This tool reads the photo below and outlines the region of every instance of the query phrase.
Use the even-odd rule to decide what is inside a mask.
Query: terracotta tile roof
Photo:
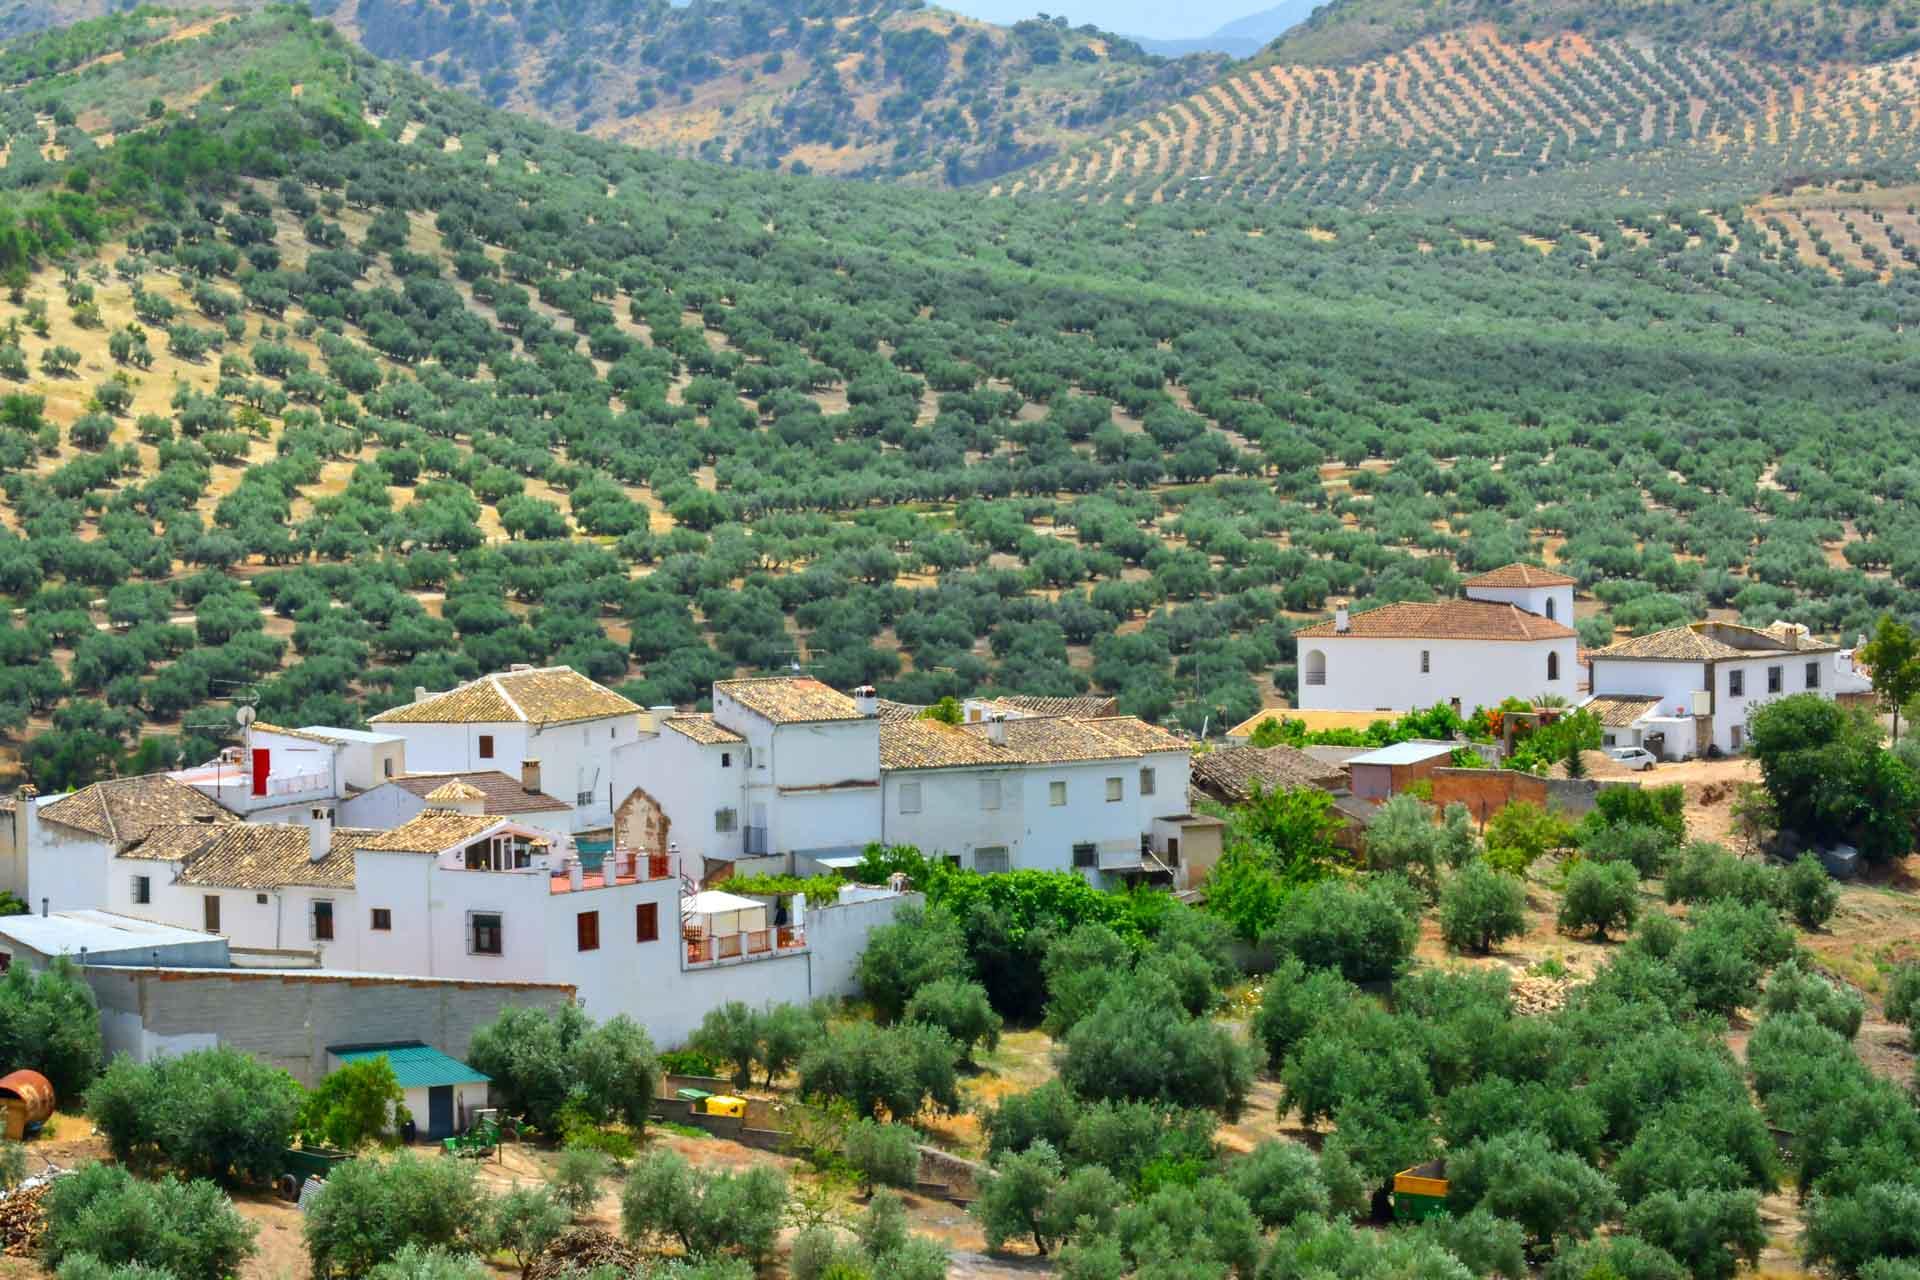
[[[1191,744],[1173,733],[1133,716],[1110,715],[1096,718],[1080,719],[1081,723],[1142,753],[1191,751]]]
[[[320,861],[313,860],[310,828],[295,824],[229,824],[216,827],[190,825],[160,829],[127,857],[164,857],[185,863],[176,883],[183,885],[245,889],[275,889],[290,885],[350,889],[355,884],[351,849],[343,851],[339,839],[333,839]]]
[[[557,724],[639,713],[640,706],[567,667],[550,667],[489,674],[447,692],[429,695],[420,701],[390,709],[369,718],[370,724],[464,724],[509,723]]]
[[[883,722],[896,722],[916,719],[929,708],[925,705],[904,703],[882,698],[877,700],[877,717]]]
[[[710,714],[689,714],[672,715],[663,722],[665,728],[675,731],[697,743],[705,745],[715,745],[745,742],[742,736],[717,724]]]
[[[1603,726],[1611,728],[1628,728],[1660,705],[1660,699],[1652,695],[1630,694],[1595,695],[1580,707],[1594,714]]]
[[[1516,588],[1535,588],[1569,586],[1577,585],[1576,579],[1538,566],[1515,562],[1467,579],[1462,583],[1466,587]]]
[[[1265,790],[1306,788],[1329,789],[1347,782],[1346,770],[1317,760],[1303,751],[1282,745],[1268,748],[1226,747],[1195,755],[1192,769],[1193,785],[1215,799],[1228,803],[1240,803],[1250,798],[1256,784]]]
[[[997,696],[991,700],[993,704],[1005,709],[1031,715],[1063,716],[1085,720],[1118,715],[1117,699],[1095,695],[1081,696],[1045,696],[1008,694]]]
[[[1023,763],[1067,763],[1140,758],[1142,751],[1081,721],[1058,717],[1032,717],[999,722],[1005,731],[1005,749]],[[964,725],[962,730],[987,742],[992,726],[985,723]]]
[[[1780,624],[1763,630],[1730,623],[1705,621],[1620,641],[1592,652],[1592,659],[1695,661],[1712,661],[1796,653],[1819,653],[1836,651],[1838,647]]]
[[[899,721],[882,720],[879,729],[881,765],[883,769],[924,769],[974,766],[1015,766],[1023,761],[1011,751],[994,745],[975,733],[931,719],[913,718]]]
[[[865,719],[851,697],[809,677],[767,677],[716,682],[713,687],[716,694],[724,693],[742,706],[776,724],[791,724],[858,720]]]
[[[1465,600],[1451,600],[1431,603],[1394,603],[1351,615],[1349,632],[1338,633],[1332,620],[1298,631],[1299,638],[1394,638],[1524,642],[1575,638],[1576,633],[1570,628],[1507,603]]]
[[[434,793],[450,782],[458,782],[476,791],[485,802],[483,813],[491,815],[564,811],[570,811],[571,806],[544,792],[527,792],[518,780],[499,770],[409,774],[394,778],[392,783],[423,799],[431,799]]]
[[[503,823],[503,818],[491,815],[471,815],[440,809],[427,809],[406,823],[363,840],[356,847],[367,851],[436,854],[473,840]]]
[[[139,841],[157,826],[196,821],[233,822],[232,816],[199,791],[161,773],[99,782],[39,807],[38,818],[79,830],[124,847]]]
[[[447,806],[463,802],[484,801],[485,795],[482,791],[458,779],[454,779],[443,783],[423,797],[429,804],[437,806]]]

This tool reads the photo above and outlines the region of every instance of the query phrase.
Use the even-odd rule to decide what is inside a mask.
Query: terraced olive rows
[[[1503,184],[1564,185],[1582,195],[1663,201],[1679,195],[1763,189],[1784,174],[1911,166],[1920,152],[1920,100],[1912,58],[1872,69],[1790,69],[1711,50],[1676,47],[1646,49],[1571,35],[1512,45],[1481,29],[1431,39],[1374,62],[1351,68],[1267,66],[1243,72],[1091,146],[1001,184],[1000,193],[1128,202],[1190,199],[1375,206],[1439,199],[1465,201]]]

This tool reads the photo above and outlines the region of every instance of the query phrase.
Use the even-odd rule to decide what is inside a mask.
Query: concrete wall
[[[84,973],[100,1004],[113,1049],[148,1053],[220,1043],[244,1050],[285,1069],[310,1087],[328,1071],[328,1044],[420,1040],[464,1060],[474,1032],[508,1006],[558,1007],[572,998],[569,988],[531,983],[488,984],[321,973],[89,968]]]
[[[1367,638],[1351,636],[1302,639],[1299,647],[1301,708],[1401,712],[1459,699],[1463,715],[1478,707],[1492,707],[1508,696],[1527,698],[1543,693],[1559,693],[1573,700],[1578,680],[1576,639],[1524,642],[1504,642]],[[1311,652],[1324,654],[1327,679],[1322,686],[1305,681]],[[1559,680],[1548,680],[1548,653],[1559,654]],[[1421,651],[1428,652],[1428,673],[1420,672]]]
[[[1605,787],[1632,786],[1637,784],[1614,781],[1602,782],[1590,779],[1556,779],[1539,777],[1511,770],[1445,768],[1436,769],[1431,776],[1434,804],[1441,807],[1456,802],[1465,804],[1481,824],[1506,804],[1518,801],[1553,809],[1572,819],[1580,817],[1595,808],[1597,793]]]

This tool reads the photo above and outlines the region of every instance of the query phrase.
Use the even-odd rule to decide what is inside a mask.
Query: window
[[[1820,664],[1816,662],[1808,662],[1805,668],[1805,688],[1809,690],[1817,690],[1820,686]]]
[[[1105,798],[1108,803],[1118,802],[1124,799],[1124,788],[1123,777],[1107,777],[1105,781]]]
[[[1420,653],[1420,673],[1424,675],[1429,674],[1431,669],[1430,656],[1430,651],[1423,649]]]
[[[386,932],[391,931],[392,926],[391,915],[391,910],[387,908],[372,908],[370,925],[371,931]]]
[[[1168,837],[1166,841],[1166,847],[1164,860],[1168,866],[1176,868],[1179,864],[1180,850],[1179,839],[1175,837]]]
[[[1049,782],[1049,805],[1053,807],[1063,807],[1067,802],[1067,784],[1063,779]]]
[[[907,782],[901,784],[898,791],[899,803],[899,813],[904,814],[918,814],[922,807],[921,784],[917,782]]]
[[[730,833],[737,830],[737,810],[730,808],[724,808],[716,811],[715,822],[715,832],[720,833]]]
[[[1156,774],[1154,768],[1142,768],[1139,772],[1139,793],[1143,796],[1152,796],[1156,794]]]
[[[499,956],[503,954],[503,918],[500,913],[469,913],[470,954]]]
[[[1006,874],[1010,869],[1009,850],[1003,846],[984,846],[976,849],[973,854],[975,871],[982,874]]]
[[[1744,672],[1739,669],[1731,669],[1728,674],[1728,696],[1733,697],[1740,697],[1744,695]]]
[[[1304,683],[1309,686],[1325,686],[1327,682],[1327,665],[1324,650],[1310,650],[1306,657],[1303,672]]]
[[[334,925],[333,902],[325,900],[315,900],[311,907],[311,929],[313,941],[332,941],[334,937]]]
[[[594,792],[590,790],[576,792],[576,807],[581,808],[586,808],[591,806],[594,802]]]
[[[311,818],[316,821],[333,821],[336,812],[331,808],[316,807],[311,810]]]
[[[1557,682],[1560,678],[1560,665],[1558,652],[1550,652],[1547,656],[1547,680]]]
[[[149,876],[143,875],[136,875],[132,877],[131,890],[131,901],[137,905],[145,905],[151,903],[151,881]]]
[[[219,895],[205,895],[203,899],[203,921],[204,931],[210,933],[216,933],[220,932],[221,906]]]
[[[1784,682],[1783,673],[1783,667],[1777,665],[1767,668],[1767,691],[1771,694],[1776,694],[1782,691]]]
[[[597,950],[599,946],[598,911],[587,911],[576,914],[576,927],[577,949],[582,952]]]
[[[1072,864],[1076,869],[1097,867],[1098,861],[1098,854],[1097,845],[1090,843],[1080,843],[1072,846]]]
[[[1557,617],[1557,604],[1554,598],[1550,596],[1545,599],[1545,617],[1550,620],[1555,620]]]
[[[256,893],[256,905],[268,905],[268,895],[264,892]]]
[[[980,779],[979,789],[981,809],[985,811],[998,811],[1002,805],[1001,783],[998,778]]]
[[[659,937],[658,903],[643,903],[636,906],[636,942],[643,943],[657,941]]]
[[[720,763],[722,768],[727,768],[731,767],[731,752],[722,752],[720,756]]]
[[[481,759],[492,759],[494,755],[494,735],[478,735],[478,754]]]

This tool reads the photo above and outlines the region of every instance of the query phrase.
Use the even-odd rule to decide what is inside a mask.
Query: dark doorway
[[[438,1141],[452,1135],[454,1131],[454,1089],[451,1085],[430,1087],[428,1093],[428,1131],[427,1136],[430,1141]]]

